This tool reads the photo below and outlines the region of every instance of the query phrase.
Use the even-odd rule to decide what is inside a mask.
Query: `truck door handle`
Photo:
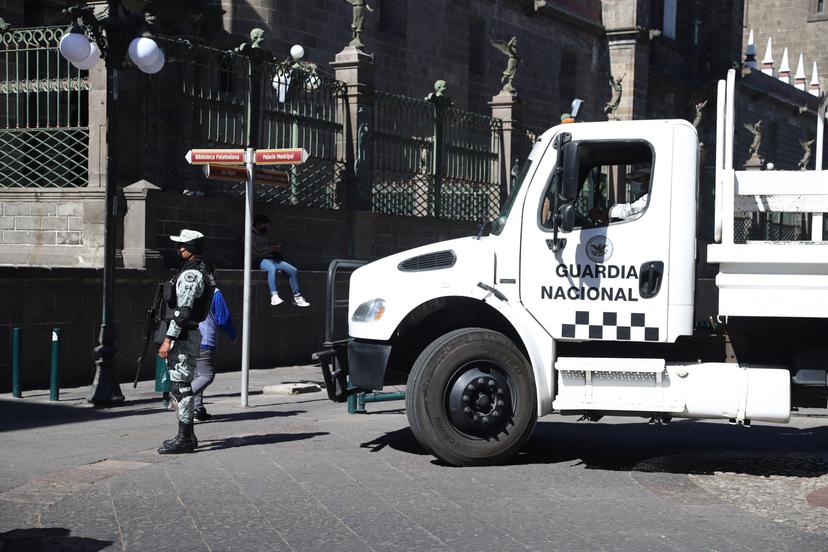
[[[651,298],[657,295],[659,291],[663,277],[664,265],[663,261],[650,261],[642,264],[639,273],[639,293],[641,297],[646,299]]]

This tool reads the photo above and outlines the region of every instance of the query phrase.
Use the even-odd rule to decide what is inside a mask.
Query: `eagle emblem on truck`
[[[613,253],[614,249],[612,242],[603,235],[599,235],[591,238],[586,245],[586,254],[589,259],[596,263],[601,263],[609,260]]]

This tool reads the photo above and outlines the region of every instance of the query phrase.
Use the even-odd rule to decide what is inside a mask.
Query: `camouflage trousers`
[[[180,422],[187,424],[193,423],[194,410],[193,395],[191,385],[194,375],[197,357],[200,349],[201,335],[197,328],[189,329],[185,338],[174,340],[167,358],[167,362],[172,389],[171,392],[177,404],[177,415]]]

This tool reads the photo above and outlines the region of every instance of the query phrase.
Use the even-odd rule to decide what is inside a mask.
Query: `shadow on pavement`
[[[5,552],[61,551],[74,552],[96,552],[104,549],[113,544],[113,541],[105,541],[89,538],[71,536],[71,530],[63,528],[33,528],[29,529],[16,529],[0,534],[0,551]]]
[[[773,475],[807,477],[818,477],[828,473],[828,426],[802,429],[790,426],[754,426],[749,428],[695,421],[680,421],[662,426],[644,423],[604,423],[574,422],[539,422],[527,445],[506,464],[512,465],[573,463],[584,468],[617,471],[663,472],[681,474],[712,474],[719,471],[768,476]],[[405,427],[359,445],[376,453],[387,447],[406,453],[422,455],[428,453],[417,441],[410,429]],[[436,458],[433,464],[449,466]]]
[[[373,440],[360,444],[360,447],[370,449],[371,452],[379,452],[387,446],[399,451],[407,453],[422,455],[429,453],[422,447],[413,434],[409,427],[391,432],[387,433]]]
[[[223,393],[208,393],[204,399],[217,398],[240,397],[240,392],[236,391],[237,392]],[[252,389],[248,391],[248,396],[259,395],[263,394],[263,390],[254,390]]]
[[[319,436],[328,435],[328,432],[309,432],[305,433],[278,433],[259,435],[239,436],[222,439],[213,440],[199,441],[200,445],[197,452],[210,451],[256,445],[261,445],[274,444],[309,439]]]
[[[713,474],[716,470],[754,475],[793,475],[803,477],[817,477],[828,473],[828,427],[800,428],[789,426],[755,426],[747,428],[717,423],[683,420],[662,426],[643,423],[615,424],[560,422],[539,422],[531,438],[522,451],[512,458],[509,464],[543,464],[576,461],[586,469],[657,472],[684,474]]]
[[[56,403],[28,402],[24,399],[0,400],[0,432],[90,421],[95,420],[161,413],[165,412],[160,406],[153,408],[131,408],[127,405],[103,409],[98,408]]]
[[[198,423],[197,425],[218,422],[255,420],[275,417],[283,417],[294,416],[305,413],[305,410],[281,411],[265,410],[267,411],[257,410],[247,410],[242,412],[221,414],[212,414],[210,420]]]

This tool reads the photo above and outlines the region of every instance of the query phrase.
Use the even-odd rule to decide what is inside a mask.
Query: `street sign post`
[[[257,165],[297,165],[307,161],[308,152],[302,148],[256,150],[252,148],[245,149],[198,149],[188,151],[185,157],[190,165],[204,165],[203,170],[204,176],[211,179],[239,182],[245,182],[245,240],[243,290],[243,310],[241,376],[241,407],[248,407],[249,367],[250,313],[252,256],[251,250],[254,198],[255,200],[255,183],[285,186],[289,185],[289,175],[283,171],[257,169]]]
[[[196,149],[188,151],[185,158],[190,165],[214,164],[237,165],[245,164],[244,150],[240,149]]]
[[[202,170],[205,177],[212,180],[218,180],[234,182],[245,182],[249,179],[248,169],[244,167],[240,167],[229,165],[225,165],[205,164]],[[289,186],[289,175],[285,172],[260,169],[256,169],[255,174],[255,184],[268,184],[274,186]]]
[[[308,157],[307,151],[302,148],[295,148],[291,149],[260,149],[255,151],[255,163],[258,165],[294,165],[304,163]]]

